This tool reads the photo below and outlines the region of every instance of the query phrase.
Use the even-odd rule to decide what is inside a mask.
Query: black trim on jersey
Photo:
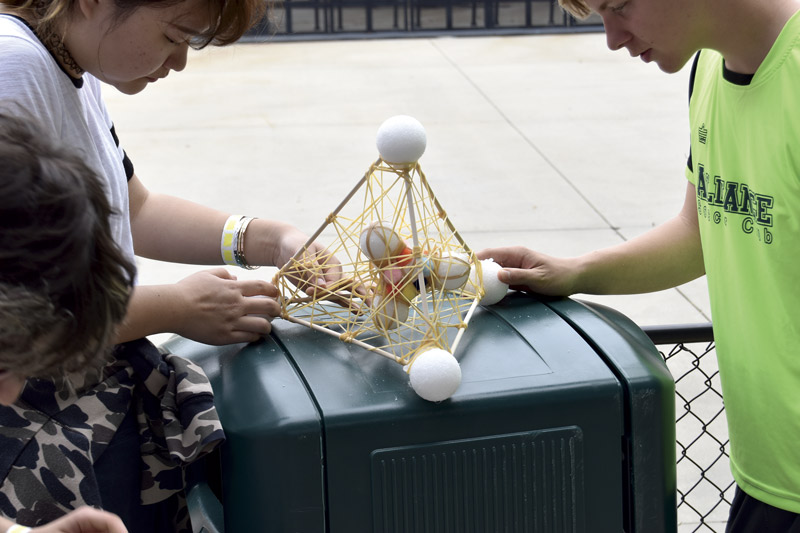
[[[724,79],[729,82],[736,85],[745,86],[749,85],[752,81],[754,74],[744,74],[732,71],[727,68],[723,58],[723,67],[722,74]],[[689,83],[689,101],[691,101],[694,85],[697,67],[700,54],[699,50],[695,56],[690,74]],[[693,168],[691,152],[691,146],[690,146],[687,166],[691,172]]]
[[[123,161],[122,161],[125,172],[126,173],[127,181],[130,181],[134,173],[134,167],[126,152],[123,149]],[[120,143],[117,135],[115,129],[113,123],[110,131],[116,146],[119,147]]]
[[[701,52],[699,50],[695,55],[692,66],[690,74],[689,83],[689,101],[691,101],[691,97],[693,92],[694,85],[699,58]]]
[[[75,78],[63,67],[49,48],[42,43],[32,26],[24,19],[16,15],[10,14],[0,14],[0,16],[6,16],[20,21],[33,33],[36,38],[48,52],[54,60],[59,68],[68,78],[77,89],[82,88],[84,82],[83,77]]]
[[[691,102],[691,98],[693,91],[696,73],[697,68],[701,51],[698,51],[695,56],[694,59],[690,74],[689,83],[689,103]],[[691,143],[690,143],[688,160],[687,161],[687,166],[689,170],[693,172],[693,167],[691,151]]]
[[[723,59],[723,69],[722,73],[725,80],[733,84],[743,86],[749,85],[752,81],[754,74],[744,74],[732,71],[727,68]]]

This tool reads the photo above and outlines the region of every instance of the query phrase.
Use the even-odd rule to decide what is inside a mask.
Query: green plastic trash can
[[[210,457],[221,481],[196,484],[189,496],[196,531],[309,533],[630,532],[676,532],[674,382],[655,346],[633,322],[610,308],[569,299],[546,301],[513,292],[497,305],[477,309],[456,353],[462,369],[462,384],[452,398],[436,405],[416,396],[400,365],[330,336],[277,319],[271,336],[257,343],[216,348],[173,337],[167,347],[201,365],[210,377],[227,439],[219,454]]]

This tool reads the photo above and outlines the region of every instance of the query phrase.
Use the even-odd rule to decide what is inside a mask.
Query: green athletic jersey
[[[747,494],[776,507],[800,514],[800,13],[790,19],[752,80],[724,69],[721,54],[705,50],[698,57],[690,103],[691,157],[687,177],[696,186],[699,221],[724,398],[731,441],[731,467],[735,480]]]

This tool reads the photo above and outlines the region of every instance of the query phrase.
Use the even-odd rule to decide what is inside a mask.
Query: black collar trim
[[[744,74],[732,71],[727,68],[723,59],[723,78],[727,81],[733,84],[738,85],[745,86],[749,85],[752,81],[754,74]]]

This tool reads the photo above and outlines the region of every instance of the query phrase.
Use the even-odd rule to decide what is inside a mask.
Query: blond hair
[[[585,2],[584,0],[559,0],[559,5],[570,14],[579,19],[586,19],[591,14],[591,10]]]

